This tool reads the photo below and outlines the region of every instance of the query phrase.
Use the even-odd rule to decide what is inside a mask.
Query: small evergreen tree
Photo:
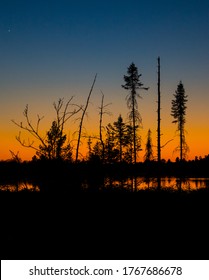
[[[145,161],[149,161],[153,160],[154,156],[153,157],[152,140],[151,135],[151,131],[149,128],[147,136],[147,140],[145,148],[145,152],[144,159]]]
[[[50,130],[46,133],[47,137],[45,141],[45,145],[41,145],[40,144],[39,149],[36,153],[39,158],[44,159],[54,159],[71,160],[72,158],[72,149],[69,143],[65,147],[64,145],[67,139],[66,134],[63,134],[63,131],[56,121],[53,121]]]
[[[103,155],[103,148],[100,141],[96,141],[96,142],[92,149],[91,148],[91,153],[89,155],[89,161],[94,162],[99,162],[101,161],[102,163]]]
[[[126,134],[127,128],[125,123],[124,123],[122,118],[120,114],[117,121],[118,122],[114,122],[115,133],[116,143],[119,149],[119,161],[122,162],[123,153],[123,149],[126,144]]]
[[[116,162],[118,161],[119,153],[119,151],[116,146],[115,141],[115,136],[113,128],[112,130],[112,125],[108,124],[108,126],[106,128],[107,133],[106,134],[105,151],[105,160],[107,163],[111,163]]]
[[[127,126],[123,121],[123,119],[121,115],[120,114],[117,121],[112,124],[114,125],[109,124],[108,127],[112,132],[114,137],[115,147],[119,152],[119,162],[122,162],[123,159],[124,149],[126,145],[127,141]]]

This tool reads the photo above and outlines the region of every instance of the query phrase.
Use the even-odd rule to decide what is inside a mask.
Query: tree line
[[[94,79],[87,98],[85,106],[74,104],[72,96],[65,104],[64,99],[59,99],[58,102],[53,104],[55,111],[55,119],[53,120],[49,129],[43,137],[40,132],[40,124],[43,117],[38,116],[35,124],[30,120],[28,104],[23,112],[25,123],[12,120],[14,124],[20,128],[19,134],[15,139],[24,147],[33,149],[35,153],[32,160],[61,160],[73,162],[79,162],[79,157],[81,137],[87,137],[83,135],[83,123],[97,76],[96,74]],[[138,153],[142,150],[141,145],[141,138],[139,133],[139,129],[142,125],[142,118],[138,109],[138,99],[142,98],[139,91],[148,91],[150,87],[145,87],[141,81],[142,74],[139,74],[137,66],[132,62],[127,69],[127,74],[123,76],[124,84],[120,85],[128,92],[126,99],[127,107],[129,111],[128,117],[128,121],[124,122],[122,115],[119,115],[116,121],[103,126],[103,116],[106,112],[106,108],[109,104],[104,105],[104,93],[102,96],[99,116],[99,136],[87,136],[88,153],[86,157],[86,161],[108,163],[126,162],[136,164]],[[175,149],[179,151],[180,160],[185,159],[189,149],[185,138],[186,108],[187,96],[182,81],[180,81],[174,95],[171,106],[171,116],[174,118],[173,123],[177,124],[177,131],[179,135],[179,146]],[[79,114],[82,114],[79,118],[79,124],[77,142],[75,156],[73,154],[73,148],[66,134],[65,126],[68,121]],[[153,150],[151,132],[149,128],[145,148],[144,161],[150,161],[155,160]],[[22,138],[21,131],[25,131],[33,138],[26,140]],[[158,110],[158,127],[160,127],[160,119]],[[13,158],[19,158],[11,151]],[[158,90],[159,88],[160,80],[158,75]],[[160,107],[160,102],[158,99],[158,107]],[[158,155],[158,161],[162,160]],[[160,130],[157,136],[160,137]]]

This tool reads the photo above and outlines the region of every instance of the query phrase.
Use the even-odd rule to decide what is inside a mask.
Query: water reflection
[[[89,190],[99,190],[97,191],[106,190],[122,190],[129,191],[152,190],[163,189],[167,190],[176,191],[193,191],[206,188],[209,188],[209,178],[187,178],[165,177],[161,178],[161,177],[156,178],[144,177],[133,177],[116,179],[111,177],[105,177],[98,180],[94,178],[85,181],[81,183],[79,189],[88,191]],[[27,191],[37,192],[45,190],[43,184],[38,185],[32,182],[16,182],[18,183],[0,184],[0,191],[16,192]],[[60,188],[64,191],[67,191],[68,188]],[[60,187],[61,186],[57,185],[57,191],[59,191]],[[50,191],[50,186],[46,189]]]
[[[0,191],[18,192],[21,191],[33,191],[37,192],[40,191],[40,187],[36,185],[31,184],[33,183],[23,182],[16,182],[18,183],[8,184],[4,184],[0,185]]]
[[[180,191],[178,190],[187,191],[192,191],[205,188],[209,188],[209,178],[183,178],[169,177],[159,178],[161,177],[156,178],[136,177],[130,177],[132,178],[128,178],[125,180],[115,180],[108,178],[106,178],[104,182],[104,186],[107,188],[123,189],[135,191],[144,190],[151,189],[149,190],[164,189],[168,189],[174,191]]]

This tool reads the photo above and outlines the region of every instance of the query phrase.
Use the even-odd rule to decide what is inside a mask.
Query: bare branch
[[[174,140],[175,139],[172,139],[168,141],[162,146],[161,147],[161,148],[165,147],[168,143]]]
[[[22,161],[19,155],[19,151],[16,153],[15,153],[11,150],[9,150],[11,154],[13,162],[14,161],[20,163]]]
[[[39,149],[34,146],[34,141],[30,142],[29,138],[28,141],[27,145],[24,139],[23,141],[21,138],[21,133],[20,131],[18,136],[16,136],[16,140],[24,147],[29,148],[31,148],[37,151],[39,151]]]

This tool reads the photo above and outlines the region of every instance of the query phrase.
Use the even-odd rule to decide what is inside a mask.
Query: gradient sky
[[[10,150],[20,153],[21,158],[30,159],[34,152],[20,146],[15,137],[20,131],[10,120],[24,121],[22,113],[27,103],[34,123],[37,114],[45,116],[42,126],[43,131],[49,128],[54,116],[52,103],[60,98],[67,101],[72,95],[76,104],[85,104],[86,99],[94,77],[98,73],[97,79],[88,110],[88,116],[85,120],[85,127],[89,135],[98,133],[99,120],[98,111],[101,99],[101,90],[105,95],[105,103],[112,103],[107,109],[113,114],[104,116],[104,125],[117,120],[119,113],[126,121],[128,112],[125,99],[127,92],[121,87],[123,83],[123,76],[131,62],[135,63],[142,75],[141,80],[145,85],[150,87],[149,92],[140,92],[143,98],[138,100],[139,108],[143,121],[143,128],[141,132],[143,149],[148,129],[152,131],[153,144],[156,145],[157,109],[157,56],[161,57],[162,133],[162,144],[174,138],[162,151],[162,158],[174,160],[179,155],[172,152],[178,144],[178,138],[175,134],[176,127],[170,114],[171,108],[171,101],[180,80],[183,82],[188,99],[186,120],[187,140],[190,149],[189,158],[193,159],[195,155],[203,157],[209,153],[209,75],[209,2],[201,0],[149,1],[132,0],[126,1],[111,0],[101,1],[41,0],[30,1],[0,0],[0,140],[0,159],[10,159]],[[79,124],[72,121],[67,125],[71,135],[77,128]],[[143,160],[144,150],[139,154],[139,160]],[[83,140],[83,149],[86,145],[86,140]]]

